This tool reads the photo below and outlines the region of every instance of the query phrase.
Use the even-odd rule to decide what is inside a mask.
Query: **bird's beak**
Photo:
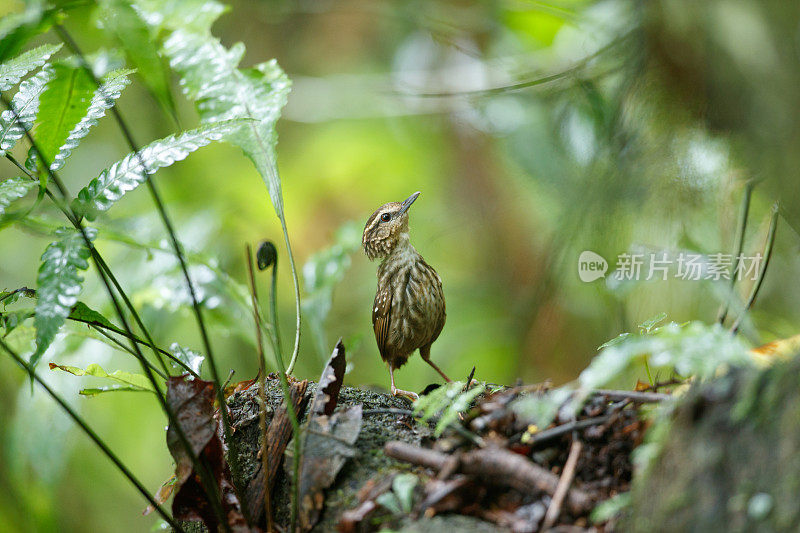
[[[413,194],[402,202],[401,208],[399,212],[401,215],[406,212],[418,197],[421,193],[418,191]]]

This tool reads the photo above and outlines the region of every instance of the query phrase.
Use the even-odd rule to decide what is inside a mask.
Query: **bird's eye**
[[[388,213],[383,213],[380,218],[382,222],[387,222],[391,219],[391,215]]]

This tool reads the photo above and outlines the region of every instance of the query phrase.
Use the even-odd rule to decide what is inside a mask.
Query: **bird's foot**
[[[392,396],[398,397],[403,397],[408,399],[412,401],[416,401],[419,397],[416,393],[399,389],[393,386],[392,385],[391,392]]]

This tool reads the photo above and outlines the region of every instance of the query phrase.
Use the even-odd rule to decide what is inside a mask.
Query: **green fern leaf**
[[[245,51],[244,46],[239,43],[228,50],[207,31],[190,31],[178,29],[167,38],[163,46],[163,51],[170,60],[171,67],[181,76],[181,86],[187,97],[195,103],[203,123],[236,118],[247,118],[255,120],[241,126],[227,138],[228,142],[239,146],[253,162],[266,184],[274,207],[279,217],[283,218],[283,204],[281,186],[277,171],[275,151],[277,140],[275,125],[286,102],[290,88],[290,81],[274,60],[249,69],[239,70],[238,65]]]
[[[51,170],[57,170],[63,166],[66,159],[78,145],[82,139],[88,135],[90,129],[97,124],[98,120],[104,116],[106,111],[112,107],[120,96],[125,87],[130,83],[129,76],[134,70],[122,69],[111,72],[105,76],[100,87],[94,93],[85,114],[68,134],[55,155],[49,159]]]
[[[36,143],[40,154],[35,154],[49,163],[53,161],[60,148],[66,141],[71,129],[86,115],[95,88],[94,81],[89,73],[81,66],[61,61],[53,66],[54,76],[41,96],[39,108],[40,115],[45,120],[40,120],[36,129]]]
[[[0,18],[0,62],[4,62],[9,58],[19,53],[22,48],[34,37],[47,31],[56,23],[63,19],[62,9],[58,7],[49,7],[45,2],[33,1],[24,2],[25,10],[20,12],[5,14]]]
[[[73,229],[61,228],[56,231],[57,240],[49,245],[42,256],[42,263],[40,267],[37,282],[37,293],[38,297],[34,322],[36,330],[36,349],[30,360],[30,365],[34,367],[49,346],[77,302],[83,280],[78,271],[88,269],[88,260],[90,253],[81,234]],[[86,230],[91,240],[96,236],[95,229],[87,228]]]
[[[16,143],[32,126],[38,110],[40,96],[53,76],[53,67],[46,65],[43,69],[34,76],[22,82],[19,90],[11,102],[11,109],[4,111],[0,117],[0,156],[4,156],[6,152],[13,147]]]
[[[88,376],[109,379],[127,387],[131,387],[132,390],[153,392],[154,390],[150,381],[145,375],[120,371],[119,370],[109,373],[103,369],[100,365],[93,363],[87,366],[85,370],[78,367],[49,363],[50,370],[59,370],[67,372],[79,377]]]
[[[4,214],[7,207],[16,200],[23,197],[33,188],[37,185],[37,182],[18,177],[16,177],[0,182],[0,215]]]
[[[242,125],[242,121],[225,121],[219,123],[206,125],[199,128],[153,142],[142,149],[138,154],[132,153],[105,170],[78,193],[78,197],[73,202],[73,209],[80,215],[92,220],[101,212],[108,210],[114,203],[146,180],[146,175],[184,159],[191,153],[213,141],[220,140]]]
[[[171,114],[175,114],[175,107],[170,88],[169,76],[162,59],[159,55],[156,43],[152,37],[148,27],[128,1],[116,0],[99,0],[99,5],[104,27],[122,46],[131,65],[135,67],[139,75],[163,108]]]
[[[0,65],[0,91],[6,91],[14,86],[27,74],[33,70],[44,65],[46,61],[62,47],[62,45],[53,45],[47,44],[28,51]]]

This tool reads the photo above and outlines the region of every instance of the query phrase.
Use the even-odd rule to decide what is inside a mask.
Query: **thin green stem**
[[[232,437],[232,430],[223,390],[207,329],[204,321],[200,304],[194,285],[191,280],[183,251],[160,195],[150,174],[141,156],[138,146],[134,140],[131,132],[117,107],[113,106],[110,110],[116,121],[131,150],[135,153],[140,167],[145,177],[145,182],[168,235],[178,261],[191,297],[194,314],[198,326],[216,390],[216,394],[220,409],[225,439],[230,448],[229,461],[234,479],[241,479],[239,462],[235,443]],[[61,39],[79,59],[83,68],[98,87],[102,86],[95,75],[77,44],[61,25],[56,25],[55,28]],[[237,492],[240,496],[240,500],[244,505],[244,492],[237,487]]]
[[[76,322],[84,323],[98,330],[101,334],[118,342],[103,330],[107,330],[125,337],[141,345],[150,346],[147,342],[134,334],[130,334],[116,327],[108,327],[107,325],[71,317],[67,318]],[[167,357],[176,364],[189,373],[196,379],[200,379],[200,376],[189,366],[174,355],[161,347],[156,347],[159,353]],[[126,346],[126,350],[133,354]],[[165,380],[168,376],[163,376]]]
[[[731,329],[731,333],[737,333],[743,320],[754,303],[760,288],[763,282],[772,253],[779,214],[779,206],[777,202],[773,206],[771,219],[764,250],[763,261],[757,279],[752,288],[750,294],[742,312],[734,323]]]
[[[46,391],[73,420],[81,429],[101,450],[112,462],[116,467],[134,486],[163,519],[174,529],[181,532],[185,531],[181,525],[154,499],[143,485],[119,458],[105,443],[102,439],[62,397],[58,394],[43,380],[39,377],[31,367],[0,338],[0,345],[16,362],[22,368]]]
[[[279,216],[290,265],[292,275],[295,294],[296,314],[295,338],[292,356],[286,372],[290,375],[292,374],[299,352],[301,325],[301,307],[299,285],[299,281],[294,260],[287,228],[284,216]],[[275,296],[275,278],[276,274],[273,274],[273,299]],[[277,321],[275,327],[277,332]],[[273,313],[275,312],[273,306]],[[282,359],[282,352],[280,355]]]
[[[10,153],[6,152],[5,156],[10,162],[16,166],[30,178],[33,180],[39,179],[35,176],[26,168],[15,159]]]
[[[741,262],[741,255],[743,248],[746,230],[753,187],[752,182],[748,182],[745,187],[741,209],[740,219],[737,234],[737,239],[735,253],[733,257],[735,262],[734,272],[737,272]],[[733,274],[730,279],[729,288],[729,293],[722,303],[717,319],[717,322],[722,325],[727,317],[730,300],[734,297],[735,277]]]
[[[120,341],[102,329],[98,326],[94,324],[88,323],[89,327],[113,343],[118,347],[124,351],[134,356],[136,356],[135,352],[130,348]],[[162,379],[167,380],[168,376],[162,373],[159,369],[154,366],[148,361],[147,363],[151,370],[158,374]]]

